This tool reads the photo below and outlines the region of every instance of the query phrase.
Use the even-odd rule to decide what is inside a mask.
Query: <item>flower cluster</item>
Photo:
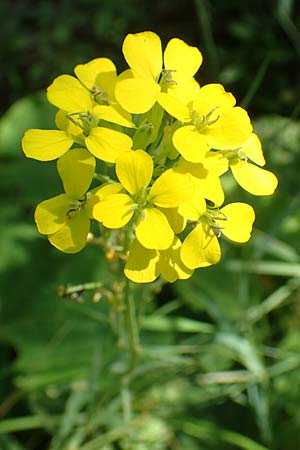
[[[271,195],[278,184],[274,174],[261,168],[265,162],[259,138],[255,135],[247,112],[236,104],[236,99],[219,84],[199,85],[194,77],[202,62],[202,56],[199,50],[176,38],[170,40],[163,53],[160,39],[154,32],[146,32],[126,35],[123,45],[123,53],[129,68],[118,76],[114,64],[110,59],[103,57],[75,66],[75,76],[63,75],[56,78],[47,90],[47,100],[57,108],[55,130],[30,129],[24,135],[22,145],[25,156],[43,161],[57,159],[57,168],[65,192],[38,204],[35,213],[35,219],[39,232],[48,236],[50,243],[63,252],[76,253],[83,249],[88,241],[102,244],[110,258],[120,257],[125,263],[124,273],[129,279],[139,283],[150,282],[161,276],[169,282],[190,277],[195,269],[217,263],[221,256],[219,239],[222,235],[235,242],[242,243],[249,240],[255,215],[251,205],[237,202],[222,206],[225,198],[220,177],[230,169],[237,183],[247,191],[255,195]],[[99,223],[100,236],[90,233],[90,222]]]

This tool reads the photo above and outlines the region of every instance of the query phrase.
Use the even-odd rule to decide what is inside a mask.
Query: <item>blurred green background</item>
[[[300,6],[297,0],[185,0],[154,0],[146,2],[135,0],[61,0],[56,2],[24,0],[0,2],[1,119],[0,124],[1,205],[0,224],[0,450],[236,450],[300,450],[300,200],[299,162],[300,148]],[[42,163],[24,158],[20,145],[21,136],[27,128],[53,128],[54,109],[45,102],[44,88],[59,74],[71,73],[75,65],[99,56],[112,57],[120,71],[125,67],[120,46],[126,34],[150,29],[160,35],[164,44],[172,37],[178,37],[201,49],[205,60],[197,78],[200,83],[220,82],[235,95],[239,104],[247,108],[262,141],[269,169],[279,177],[279,188],[272,198],[255,198],[242,191],[229,179],[225,180],[229,199],[240,199],[253,205],[257,214],[253,239],[242,247],[222,242],[223,260],[218,266],[197,271],[191,280],[164,286],[160,293],[157,285],[153,284],[154,300],[140,287],[136,299],[140,319],[142,350],[139,363],[127,385],[120,375],[126,354],[115,331],[123,312],[117,300],[93,302],[93,294],[59,297],[57,287],[107,279],[107,266],[96,249],[91,247],[74,256],[59,254],[36,230],[32,219],[36,203],[61,191],[54,163]],[[130,423],[124,422],[122,407],[130,393],[134,418]]]

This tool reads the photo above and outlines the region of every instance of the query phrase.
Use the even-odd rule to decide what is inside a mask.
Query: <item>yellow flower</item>
[[[48,239],[53,246],[66,253],[76,253],[83,249],[86,244],[88,234],[90,227],[90,199],[87,193],[89,187],[92,180],[95,168],[95,159],[85,149],[75,149],[63,155],[58,161],[57,164],[58,171],[63,183],[65,193],[56,196],[40,203],[37,207],[35,213],[35,219],[39,233],[48,235]]]
[[[123,153],[116,161],[116,172],[120,183],[104,186],[96,193],[100,201],[93,207],[93,217],[108,228],[117,229],[126,225],[136,213],[137,217],[135,232],[137,238],[141,245],[148,249],[165,250],[171,246],[174,238],[174,232],[162,208],[176,208],[183,202],[188,200],[193,193],[193,186],[188,176],[182,176],[175,173],[170,169],[166,171],[149,187],[153,173],[153,160],[144,150],[138,150]]]
[[[224,156],[228,158],[230,168],[235,179],[242,188],[254,195],[270,195],[274,193],[278,183],[276,176],[271,172],[256,166],[248,161],[249,159],[260,166],[264,166],[265,162],[260,141],[256,134],[252,133],[248,139],[237,149],[223,152]]]
[[[117,79],[116,68],[112,61],[107,58],[97,58],[85,64],[80,64],[75,67],[74,71],[78,79],[70,75],[62,75],[56,78],[47,90],[47,97],[49,102],[60,109],[64,110],[68,114],[76,116],[80,118],[79,114],[83,117],[90,114],[100,119],[127,127],[134,127],[130,114],[122,109],[115,99],[114,90]]]
[[[75,67],[75,72],[79,79],[69,75],[62,75],[56,78],[47,90],[47,96],[50,103],[60,108],[56,117],[56,124],[59,130],[47,130],[33,129],[27,130],[22,140],[22,146],[25,156],[43,161],[48,161],[58,158],[71,148],[74,142],[86,147],[95,157],[107,162],[114,163],[121,152],[132,148],[132,139],[125,134],[103,126],[99,126],[100,121],[106,121],[126,127],[134,127],[130,114],[122,109],[115,99],[113,92],[117,77],[114,64],[108,58],[99,58]]]
[[[81,119],[82,125],[74,123],[73,118],[71,122],[64,111],[59,110],[56,116],[56,124],[59,130],[50,130],[30,129],[26,131],[22,140],[22,147],[24,152],[27,157],[43,161],[49,161],[58,158],[68,151],[74,143],[87,147],[91,154],[97,158],[110,163],[115,163],[117,157],[124,151],[130,150],[132,146],[132,139],[125,134],[105,127],[101,127],[97,126],[98,118],[92,115],[86,116],[83,115]]]
[[[161,43],[159,36],[152,32],[147,31],[140,33],[127,35],[123,44],[123,53],[130,69],[121,74],[116,85],[115,94],[118,101],[125,110],[137,114],[143,113],[147,111],[153,106],[156,101],[160,102],[160,93],[163,92],[167,95],[171,95],[184,101],[189,101],[194,95],[199,88],[197,83],[193,78],[202,62],[202,56],[199,50],[195,47],[191,47],[181,40],[176,38],[170,40],[164,52],[164,69],[163,66],[163,59]]]
[[[28,129],[25,133],[22,139],[22,147],[23,151],[27,157],[43,161],[50,161],[58,158],[68,151],[74,143],[73,137],[62,130],[52,130],[32,129]]]
[[[195,200],[198,204],[201,197],[204,208],[204,212],[206,208],[204,198],[211,201],[218,206],[224,202],[224,192],[220,180],[220,176],[228,170],[228,160],[221,155],[216,153],[208,152],[202,163],[192,163],[187,161],[183,158],[180,158],[177,166],[173,169],[175,173],[189,174],[195,187]],[[181,212],[183,207],[181,206]]]
[[[201,207],[199,210],[197,219],[193,217],[195,227],[187,236],[182,244],[181,253],[181,258],[184,264],[191,269],[199,267],[206,267],[210,265],[215,264],[221,259],[221,251],[217,236],[222,235],[235,242],[242,243],[250,239],[252,227],[255,216],[253,209],[250,205],[243,203],[231,203],[220,209],[208,207],[204,215]]]
[[[132,244],[128,260],[125,266],[124,273],[131,281],[138,283],[146,283],[151,282],[161,275],[167,282],[173,282],[179,279],[187,279],[192,275],[193,271],[185,266],[180,258],[181,241],[175,236],[171,246],[165,250],[145,249],[136,239]]]
[[[161,93],[160,102],[167,112],[186,125],[176,130],[173,136],[173,144],[180,154],[188,161],[195,163],[201,162],[209,149],[228,149],[241,144],[248,138],[252,130],[252,127],[247,113],[244,109],[235,106],[235,100],[232,94],[225,91],[222,85],[218,84],[209,84],[202,87],[196,95],[192,102],[186,103]]]

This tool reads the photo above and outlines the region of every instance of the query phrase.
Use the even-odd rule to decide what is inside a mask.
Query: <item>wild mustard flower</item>
[[[182,181],[171,168],[158,177],[150,188],[149,186],[153,173],[153,160],[143,149],[124,153],[116,160],[116,173],[120,183],[111,187],[105,186],[94,194],[103,198],[93,207],[93,217],[107,227],[114,229],[120,228],[127,224],[135,214],[137,218],[135,232],[137,239],[147,249],[165,250],[170,247],[174,239],[174,232],[166,216],[160,208],[176,208],[182,203],[188,200],[193,193],[193,185],[187,178],[185,186],[179,185],[178,181]],[[108,193],[111,188],[120,190],[115,193]],[[105,196],[100,195],[105,189]]]
[[[250,205],[243,203],[233,203],[227,205],[220,209],[207,207],[204,215],[202,208],[199,208],[195,205],[193,213],[190,217],[193,222],[193,229],[184,240],[181,250],[181,258],[185,265],[191,269],[199,267],[205,267],[219,262],[221,255],[221,251],[217,236],[218,237],[222,235],[235,242],[242,243],[250,239],[252,227],[255,216],[253,209]]]
[[[248,139],[238,148],[234,150],[225,151],[224,154],[229,162],[229,166],[236,181],[244,189],[254,195],[270,195],[274,193],[278,183],[276,176],[271,172],[261,168],[249,161],[249,159],[260,166],[265,166],[265,161],[260,141],[256,134],[252,133]]]
[[[185,279],[190,278],[194,271],[185,266],[182,261],[180,256],[181,242],[176,236],[171,246],[165,250],[146,249],[136,240],[134,240],[131,246],[128,260],[125,266],[124,273],[131,281],[138,283],[143,283],[152,282],[161,275],[167,282],[173,282],[179,279]]]
[[[105,121],[128,127],[134,127],[130,115],[117,105],[112,93],[115,82],[116,74],[113,69],[114,65],[104,58],[100,58],[85,65],[76,66],[75,70],[87,85],[87,88],[75,77],[68,75],[62,75],[56,78],[48,88],[47,95],[49,102],[59,108],[56,120],[56,124],[59,130],[48,130],[30,129],[25,133],[22,143],[24,153],[28,157],[44,161],[56,159],[66,152],[75,143],[85,147],[97,158],[109,162],[114,163],[118,155],[123,151],[129,150],[132,146],[132,141],[129,136],[116,130],[100,125]],[[106,90],[101,90],[100,86],[104,85]],[[99,70],[98,76],[94,73]]]
[[[181,155],[188,161],[198,163],[203,160],[207,152],[211,149],[228,148],[242,144],[250,135],[252,128],[247,112],[243,109],[235,106],[236,101],[231,93],[227,93],[220,84],[210,84],[202,87],[196,95],[192,102],[184,103],[163,94],[161,95],[163,107],[173,116],[180,121],[184,123],[184,126],[177,129],[173,136],[173,141],[174,145]]]
[[[75,67],[75,76],[65,74],[57,77],[47,89],[48,101],[58,108],[55,120],[57,129],[49,130],[30,129],[24,134],[22,145],[25,156],[43,161],[58,159],[57,168],[64,186],[64,193],[42,202],[36,207],[35,218],[39,232],[47,236],[50,243],[63,252],[75,253],[83,249],[86,244],[91,220],[95,222],[96,235],[92,242],[103,247],[104,252],[119,259],[126,277],[135,283],[149,283],[160,277],[169,282],[190,277],[195,269],[216,264],[221,258],[220,237],[238,243],[246,242],[250,237],[255,216],[251,205],[239,202],[223,205],[226,197],[223,184],[223,175],[230,170],[239,185],[253,195],[271,195],[277,187],[277,176],[263,168],[265,161],[259,137],[253,132],[248,112],[236,105],[236,99],[219,84],[208,84],[200,87],[194,77],[202,62],[202,56],[199,50],[176,38],[170,40],[163,54],[160,38],[152,31],[126,35],[123,45],[123,53],[130,68],[118,76],[114,63],[109,58],[101,57]]]
[[[124,109],[132,113],[139,114],[146,112],[153,106],[156,101],[160,102],[160,93],[165,93],[183,101],[187,101],[191,100],[198,89],[198,85],[193,77],[199,68],[202,62],[202,56],[199,50],[195,47],[191,47],[183,41],[177,38],[171,39],[167,45],[163,56],[161,42],[159,36],[152,32],[149,31],[140,33],[127,35],[123,44],[123,54],[130,68],[122,74],[116,84],[115,94],[118,101]]]
[[[74,149],[61,157],[57,163],[57,168],[63,184],[65,192],[47,200],[41,202],[37,207],[35,211],[35,219],[39,232],[48,236],[50,243],[60,250],[67,253],[77,253],[86,245],[87,237],[90,227],[90,215],[89,211],[91,198],[87,192],[89,188],[94,174],[95,166],[95,160],[85,149]]]

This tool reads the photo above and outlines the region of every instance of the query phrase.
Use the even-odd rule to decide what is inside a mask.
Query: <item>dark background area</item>
[[[112,0],[108,2],[92,0],[64,0],[56,2],[23,0],[14,2],[14,7],[7,0],[0,3],[0,15],[4,18],[1,29],[1,107],[3,111],[19,98],[47,86],[52,79],[62,73],[71,73],[74,65],[101,55],[111,57],[116,63],[120,71],[125,67],[120,50],[120,45],[126,34],[149,29],[158,33],[165,44],[175,35],[200,48],[204,55],[204,63],[199,75],[199,82],[224,82],[228,90],[233,87],[238,98],[242,100],[258,73],[262,72],[258,95],[253,98],[251,107],[254,113],[283,113],[289,116],[295,106],[295,96],[299,89],[299,6],[297,2],[268,0],[256,1],[188,0],[184,2],[176,0],[171,3],[165,0],[146,2]]]

